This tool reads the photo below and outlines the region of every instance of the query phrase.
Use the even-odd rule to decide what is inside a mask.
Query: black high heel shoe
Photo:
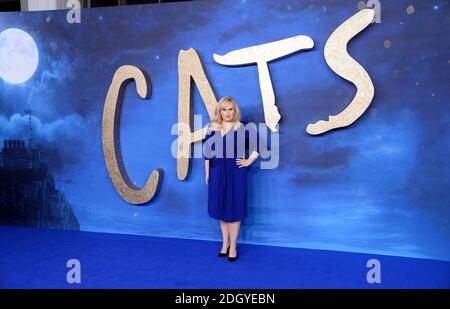
[[[236,256],[234,257],[228,257],[228,260],[229,262],[233,262],[237,260],[238,256],[237,251],[237,247],[236,250]]]
[[[229,253],[230,246],[228,246],[226,253],[219,252],[218,255],[218,257],[224,257],[228,255]]]

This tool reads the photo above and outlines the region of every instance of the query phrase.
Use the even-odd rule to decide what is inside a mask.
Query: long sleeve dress
[[[204,144],[204,158],[209,161],[208,200],[208,213],[213,218],[227,222],[232,222],[241,220],[248,216],[247,199],[247,175],[249,167],[239,167],[236,162],[236,158],[248,158],[247,152],[257,151],[257,144],[251,139],[249,130],[245,130],[242,123],[238,129],[232,128],[222,136],[222,131],[208,131]]]

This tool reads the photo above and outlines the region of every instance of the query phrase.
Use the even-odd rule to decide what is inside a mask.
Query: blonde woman
[[[253,150],[249,158],[245,160],[245,143],[249,140],[244,125],[240,122],[241,114],[236,102],[233,98],[226,96],[219,101],[216,108],[214,118],[208,130],[205,142],[205,179],[208,186],[208,212],[211,217],[220,221],[223,243],[218,256],[223,257],[228,255],[228,259],[231,263],[237,259],[237,242],[241,221],[248,214],[247,207],[247,168],[260,156],[253,146],[256,143],[250,143]]]

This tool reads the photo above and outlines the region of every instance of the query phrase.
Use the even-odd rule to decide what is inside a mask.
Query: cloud
[[[55,170],[62,170],[67,165],[75,164],[80,162],[79,154],[80,150],[84,143],[87,125],[84,119],[80,116],[76,114],[71,114],[55,120],[51,122],[43,122],[38,118],[34,116],[31,117],[31,124],[33,140],[33,145],[36,146],[45,153],[45,158]],[[29,135],[29,117],[26,115],[16,114],[11,115],[9,119],[0,115],[0,137],[4,139],[20,139],[27,140]]]
[[[306,173],[300,172],[290,179],[290,181],[297,185],[301,186],[308,185],[330,184],[334,183],[334,179],[332,177],[323,175],[314,174],[307,172]]]
[[[337,147],[317,152],[312,156],[297,156],[296,160],[298,164],[309,167],[319,169],[326,169],[346,167],[348,166],[351,159],[356,153],[356,148],[348,146],[343,147]]]

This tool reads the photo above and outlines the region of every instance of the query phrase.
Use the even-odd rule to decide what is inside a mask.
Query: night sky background
[[[235,0],[208,0],[191,2],[81,10],[81,24],[67,24],[65,11],[0,13],[0,32],[9,28],[21,28],[33,37],[39,49],[40,61],[35,75],[24,84],[14,85],[0,79],[0,138],[27,138],[29,121],[23,110],[32,107],[32,121],[36,144],[52,167],[58,186],[70,201],[84,231],[142,234],[169,237],[218,240],[220,236],[219,224],[207,215],[207,190],[202,159],[194,159],[190,175],[186,181],[178,181],[176,174],[176,161],[171,155],[171,147],[176,137],[170,132],[177,119],[177,99],[178,87],[177,64],[178,51],[194,47],[199,53],[217,97],[232,95],[242,110],[244,122],[264,122],[263,111],[256,66],[225,67],[213,62],[212,53],[224,54],[233,50],[303,34],[311,37],[316,44],[313,50],[298,53],[273,62],[269,65],[280,114],[280,163],[276,170],[260,170],[258,161],[249,171],[249,216],[242,225],[241,242],[283,246],[372,253],[450,260],[450,181],[449,176],[450,132],[449,128],[450,68],[450,10],[448,1],[381,1],[381,23],[371,25],[351,41],[348,52],[369,72],[375,88],[375,98],[366,113],[349,128],[333,131],[320,136],[310,136],[305,131],[307,124],[337,113],[344,109],[355,95],[355,87],[332,72],[324,61],[323,48],[330,34],[343,22],[357,12],[357,1]],[[124,160],[129,176],[141,187],[153,169],[164,168],[165,175],[161,193],[146,206],[132,206],[121,200],[109,179],[103,157],[101,141],[101,123],[104,100],[115,70],[125,64],[139,66],[151,76],[153,96],[145,101],[138,97],[132,82],[127,89],[122,111],[121,138]],[[206,125],[207,113],[196,91],[194,107],[196,114],[201,114]],[[406,10],[412,4],[414,12]]]

